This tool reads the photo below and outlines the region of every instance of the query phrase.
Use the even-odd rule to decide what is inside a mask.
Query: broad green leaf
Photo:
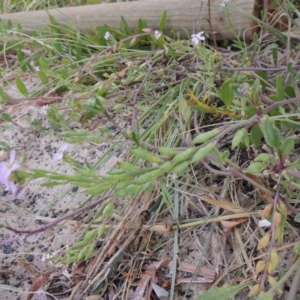
[[[284,92],[284,87],[283,78],[281,74],[279,75],[278,76],[276,82],[277,99],[280,101],[284,100],[285,97]]]
[[[284,89],[285,94],[289,97],[287,98],[292,98],[296,97],[296,95],[295,88],[291,86],[286,86]]]
[[[233,80],[230,78],[223,82],[223,83],[220,90],[220,97],[224,104],[229,108],[231,106],[234,96],[234,94],[230,86]]]
[[[164,13],[163,13],[161,18],[159,27],[159,31],[163,33],[165,28],[167,13],[165,10]]]
[[[10,151],[11,147],[5,142],[4,141],[0,141],[0,150],[1,148],[6,151]]]
[[[254,283],[252,282],[246,282],[246,283],[233,286],[229,286],[225,288],[221,287],[215,287],[211,288],[195,298],[195,300],[223,300],[234,299],[236,295],[238,292],[252,284]]]
[[[0,103],[1,103],[5,102],[4,103],[8,101],[9,101],[9,96],[0,86],[0,98],[4,101],[0,101]]]
[[[268,116],[264,116],[263,119],[263,132],[265,140],[268,146],[275,149],[277,152],[281,152],[280,151],[281,138],[280,133],[274,122]]]
[[[261,162],[267,164],[271,163],[270,162],[270,159],[269,154],[266,153],[262,153],[258,155],[254,160],[256,162]]]
[[[281,146],[281,153],[283,158],[286,158],[295,148],[295,139],[298,137],[296,135],[288,137],[282,141]]]
[[[1,115],[1,119],[2,119],[8,122],[13,122],[13,121],[9,114],[5,113],[2,113]]]
[[[259,162],[255,162],[253,163],[252,163],[243,171],[244,173],[255,174],[262,172],[267,166],[265,163]]]
[[[27,89],[25,85],[21,79],[17,77],[16,80],[16,85],[18,89],[23,96],[28,97],[28,93]]]

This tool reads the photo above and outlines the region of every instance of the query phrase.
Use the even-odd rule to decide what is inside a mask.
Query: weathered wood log
[[[84,31],[89,31],[92,26],[97,26],[105,24],[111,27],[119,28],[120,20],[121,16],[123,16],[131,29],[137,28],[138,18],[146,19],[148,28],[157,29],[163,12],[167,11],[166,34],[170,34],[172,28],[179,33],[181,37],[187,37],[182,29],[184,28],[191,33],[201,31],[208,33],[211,38],[213,34],[217,40],[229,39],[233,39],[239,36],[245,39],[251,39],[256,26],[251,17],[256,15],[256,0],[250,0],[159,0],[140,0],[132,2],[105,3],[94,5],[80,6],[46,10],[4,14],[0,15],[0,19],[6,23],[9,19],[14,25],[21,24],[26,33],[42,29],[49,20],[49,14],[53,16],[58,23],[69,24],[78,29]]]

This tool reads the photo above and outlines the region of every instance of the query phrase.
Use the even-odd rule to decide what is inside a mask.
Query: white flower
[[[193,42],[196,47],[200,41],[205,41],[205,36],[203,36],[204,32],[202,31],[196,34],[193,34],[191,35],[192,41]]]
[[[40,114],[43,116],[46,116],[47,114],[47,110],[49,105],[43,105],[40,110]]]
[[[109,40],[111,36],[110,32],[107,31],[105,34],[104,38],[105,40]]]
[[[50,260],[50,259],[55,257],[57,254],[57,252],[53,252],[52,254],[46,253],[48,254],[42,254],[41,259],[42,262],[48,262],[52,265],[58,268],[62,266],[62,264],[60,263],[56,263],[58,264],[52,263],[54,262]]]
[[[226,7],[228,2],[230,1],[228,0],[223,0],[220,5],[220,9],[222,9]]]
[[[64,143],[53,156],[53,160],[61,160],[63,156],[63,152],[68,148],[68,144],[66,143]]]
[[[262,219],[264,220],[259,220],[259,227],[269,227],[271,225],[271,221],[270,223],[267,219]]]
[[[39,72],[40,68],[39,66],[34,66],[35,71],[38,72]]]
[[[4,162],[0,162],[0,181],[5,187],[5,191],[9,191],[9,189],[12,193],[12,194],[16,196],[18,194],[19,190],[15,183],[11,179],[11,174],[20,167],[20,164],[17,162],[15,160],[16,151],[15,150],[11,150],[9,156],[9,161]]]
[[[162,36],[160,32],[157,30],[155,30],[154,34],[156,39],[158,39],[156,40],[160,39],[161,35]]]

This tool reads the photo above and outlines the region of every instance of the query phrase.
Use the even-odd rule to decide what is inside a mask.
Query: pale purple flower
[[[107,31],[104,36],[104,38],[105,40],[109,40],[111,36],[110,32]]]
[[[68,148],[68,144],[66,143],[64,143],[53,156],[53,160],[61,160],[63,156],[64,151]]]
[[[191,35],[192,41],[196,47],[200,41],[205,41],[205,38],[203,30],[202,32],[196,33],[198,34],[193,34]]]
[[[160,39],[161,35],[162,36],[160,32],[157,30],[155,30],[154,34],[156,39],[158,39],[156,40]]]
[[[50,105],[43,105],[40,110],[40,113],[42,116],[46,116],[47,114],[47,110],[49,106]]]
[[[5,191],[9,191],[9,189],[12,193],[12,194],[16,196],[19,190],[17,186],[11,179],[11,174],[20,167],[20,164],[17,162],[15,160],[16,151],[14,149],[10,151],[9,156],[9,160],[0,162],[0,181],[5,187]]]

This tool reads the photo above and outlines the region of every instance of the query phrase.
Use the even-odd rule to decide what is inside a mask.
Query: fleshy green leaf
[[[280,133],[274,122],[267,116],[264,116],[263,121],[263,131],[265,140],[268,146],[275,149],[277,152],[281,152],[280,151],[281,138]]]
[[[173,206],[172,199],[166,186],[164,182],[161,182],[161,185],[163,197],[164,202],[166,203],[169,208],[172,208]]]
[[[251,163],[244,171],[244,173],[255,174],[262,172],[266,167],[266,164],[261,162],[253,162],[255,163]]]
[[[282,141],[281,146],[281,151],[283,158],[286,158],[295,148],[295,139],[298,137],[294,135],[294,136],[287,137],[287,138]]]

